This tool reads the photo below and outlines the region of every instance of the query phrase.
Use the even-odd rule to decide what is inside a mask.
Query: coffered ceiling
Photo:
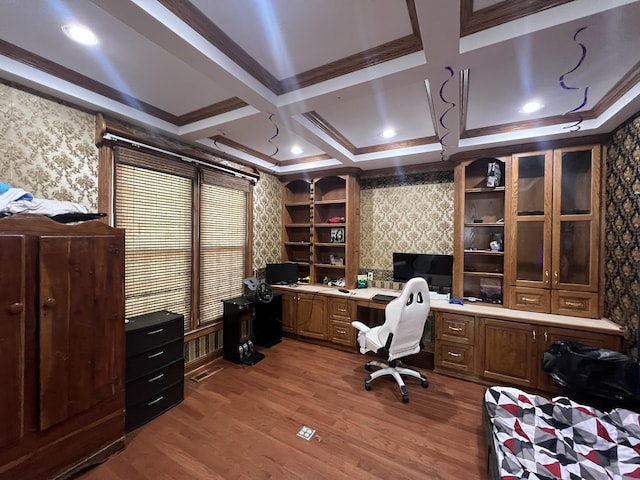
[[[439,162],[458,152],[543,140],[607,133],[640,109],[640,1],[636,0],[231,0],[18,0],[0,2],[0,78],[94,111],[157,130],[164,134],[220,152],[221,156],[279,174],[347,166],[364,170]],[[61,25],[79,23],[93,30],[100,42],[92,47],[73,43],[62,33]],[[534,113],[522,113],[523,104],[536,98],[544,107]],[[385,140],[379,134],[386,128],[394,128],[396,136]],[[290,153],[296,144],[303,152]]]

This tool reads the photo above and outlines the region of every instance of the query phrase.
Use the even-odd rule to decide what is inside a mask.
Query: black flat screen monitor
[[[393,273],[394,281],[399,282],[405,282],[414,277],[422,277],[426,279],[429,285],[430,290],[443,293],[449,293],[452,287],[453,255],[428,254],[399,253],[393,252]]]
[[[266,283],[270,285],[287,285],[296,283],[298,279],[298,265],[294,263],[279,263],[275,264],[266,264]]]

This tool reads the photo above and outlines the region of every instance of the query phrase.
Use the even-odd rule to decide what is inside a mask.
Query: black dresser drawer
[[[184,376],[184,361],[180,359],[127,384],[126,391],[126,404],[127,408],[156,396],[163,390],[172,385],[183,380]]]
[[[161,368],[166,365],[175,361],[183,359],[184,342],[182,336],[179,340],[150,350],[133,357],[127,358],[126,363],[126,382],[128,383]]]
[[[126,327],[126,357],[131,357],[179,339],[182,340],[184,333],[184,316],[166,311],[161,311],[129,318]]]
[[[127,407],[125,418],[125,430],[130,431],[144,424],[168,410],[182,401],[184,397],[184,382],[182,380],[178,383],[173,385],[144,401],[131,407]]]

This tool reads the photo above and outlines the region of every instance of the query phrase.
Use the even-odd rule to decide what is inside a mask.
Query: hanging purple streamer
[[[268,141],[269,143],[273,145],[275,149],[274,153],[269,156],[273,157],[278,154],[279,150],[277,146],[271,141],[274,140],[279,134],[279,129],[277,125],[273,120],[274,114],[270,114],[268,118],[274,126],[275,128],[275,133]]]
[[[581,49],[581,55],[579,60],[575,67],[559,77],[560,86],[564,89],[569,90],[579,90],[581,87],[573,87],[568,85],[565,81],[565,77],[578,69],[582,64],[586,58],[587,52],[586,46],[583,43],[577,42]],[[565,115],[569,115],[574,114],[583,108],[588,102],[588,91],[589,87],[588,86],[584,88],[584,94],[582,103],[577,107],[565,113]],[[573,124],[562,128],[569,129],[573,132],[580,130],[583,119],[582,115],[578,115],[578,120]],[[582,27],[576,31],[573,37],[573,41],[577,41],[577,36],[588,27]]]
[[[443,92],[446,85],[451,79],[454,75],[454,70],[449,66],[444,68],[449,72],[450,76],[442,83],[439,90],[439,94],[440,98],[444,103],[450,105],[442,114],[439,118],[439,122],[443,129],[446,129],[446,133],[445,133],[439,137],[439,142],[441,145],[441,160],[444,160],[444,152],[447,146],[449,146],[444,143],[444,139],[450,134],[450,129],[444,124],[444,119],[447,114],[451,109],[455,108],[456,104],[445,99]]]

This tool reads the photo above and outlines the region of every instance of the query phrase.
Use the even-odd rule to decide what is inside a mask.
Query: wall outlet
[[[369,272],[368,271],[367,276],[368,281],[373,281],[374,277],[373,279],[373,272]]]

